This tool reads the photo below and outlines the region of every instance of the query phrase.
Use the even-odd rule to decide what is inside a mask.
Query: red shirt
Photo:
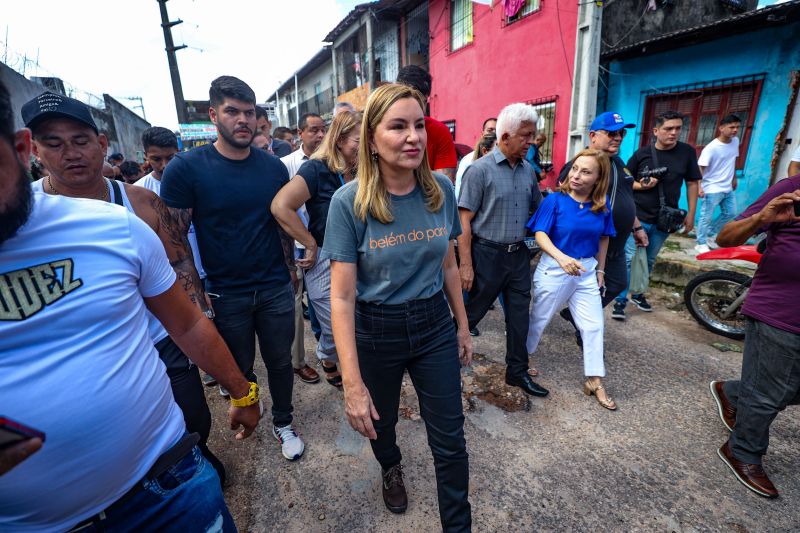
[[[429,162],[431,169],[456,168],[458,164],[454,141],[448,127],[440,121],[426,116],[425,119],[425,125],[427,133],[427,150]]]

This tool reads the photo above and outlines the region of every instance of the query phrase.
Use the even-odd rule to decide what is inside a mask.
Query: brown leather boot
[[[382,493],[384,502],[387,508],[393,513],[404,513],[408,507],[407,495],[403,480],[402,465],[398,464],[390,468],[389,470],[382,473]]]

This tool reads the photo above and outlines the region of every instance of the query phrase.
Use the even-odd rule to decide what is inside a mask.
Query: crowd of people
[[[552,167],[542,161],[543,136],[533,106],[513,102],[485,120],[474,150],[459,162],[448,127],[426,114],[431,75],[414,66],[402,68],[397,82],[373,90],[362,113],[343,101],[329,123],[312,112],[299,117],[297,131],[274,128],[247,83],[227,75],[211,82],[209,114],[218,140],[182,153],[171,130],[152,126],[141,135],[146,170],[115,153],[106,161],[107,142],[84,103],[49,91],[27,102],[20,111],[26,128],[15,132],[9,93],[0,84],[0,404],[24,436],[0,447],[0,530],[236,530],[221,493],[226,468],[206,444],[212,423],[203,383],[230,399],[229,422],[239,440],[251,435],[264,413],[260,384],[267,384],[273,435],[283,456],[292,462],[303,456],[306,444],[295,429],[294,378],[311,385],[321,377],[306,358],[303,293],[317,342],[315,357],[327,383],[342,391],[344,411],[352,428],[368,439],[381,469],[382,498],[390,512],[404,513],[408,499],[396,433],[401,384],[406,371],[416,391],[434,462],[441,524],[444,531],[471,531],[468,458],[461,398],[461,366],[470,365],[477,325],[499,298],[506,324],[505,382],[533,396],[548,397],[531,362],[547,324],[557,314],[574,325],[584,362],[581,390],[608,411],[620,408],[605,388],[604,307],[614,302],[612,318],[624,321],[631,261],[638,248],[644,248],[650,270],[669,233],[692,230],[699,198],[703,198],[697,248],[739,245],[759,231],[767,232],[767,248],[744,308],[749,321],[741,381],[712,382],[711,391],[731,437],[718,453],[742,483],[765,497],[778,494],[761,466],[771,421],[787,404],[800,403],[800,328],[790,304],[800,296],[800,280],[791,262],[800,252],[800,175],[780,181],[734,220],[739,117],[722,118],[717,139],[697,159],[695,149],[679,140],[684,118],[673,110],[656,116],[650,143],[622,162],[619,145],[632,125],[615,112],[600,113],[589,127],[589,146],[563,165],[552,193],[539,187]],[[643,291],[629,296],[639,310],[653,310]],[[257,341],[267,376],[254,372]],[[39,177],[31,182],[30,152]],[[687,211],[679,206],[685,182]],[[718,204],[723,215],[711,221]]]

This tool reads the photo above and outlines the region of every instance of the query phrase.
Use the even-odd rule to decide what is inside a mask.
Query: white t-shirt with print
[[[740,142],[738,137],[733,137],[730,143],[723,143],[716,138],[704,147],[698,159],[698,166],[704,167],[702,183],[703,190],[706,194],[717,193],[726,193],[732,191],[732,185],[735,172],[736,159],[739,155]]]
[[[146,224],[123,208],[106,202],[35,193],[31,216],[15,237],[0,245],[0,411],[5,416],[46,433],[46,440],[41,450],[0,478],[0,531],[65,530],[109,506],[141,479],[158,457],[178,441],[185,430],[183,415],[174,401],[166,371],[148,334],[144,298],[162,294],[174,284],[176,278],[159,239]]]

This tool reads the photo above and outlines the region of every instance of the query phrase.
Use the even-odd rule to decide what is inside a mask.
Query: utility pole
[[[139,105],[133,106],[134,109],[140,109],[142,114],[142,118],[146,121],[147,120],[143,103],[143,98],[140,96],[126,96],[121,98],[132,101],[138,101]]]
[[[163,31],[171,78],[177,114],[178,122],[182,124],[188,123],[188,116],[181,83],[175,52],[188,47],[185,45],[175,46],[172,37],[171,28],[183,22],[182,20],[170,21],[167,13],[166,2],[169,0],[156,0],[159,4]]]
[[[588,144],[588,127],[596,114],[602,20],[602,12],[603,0],[580,2],[578,9],[577,34],[574,65],[574,76],[572,94],[567,159],[569,160]]]

